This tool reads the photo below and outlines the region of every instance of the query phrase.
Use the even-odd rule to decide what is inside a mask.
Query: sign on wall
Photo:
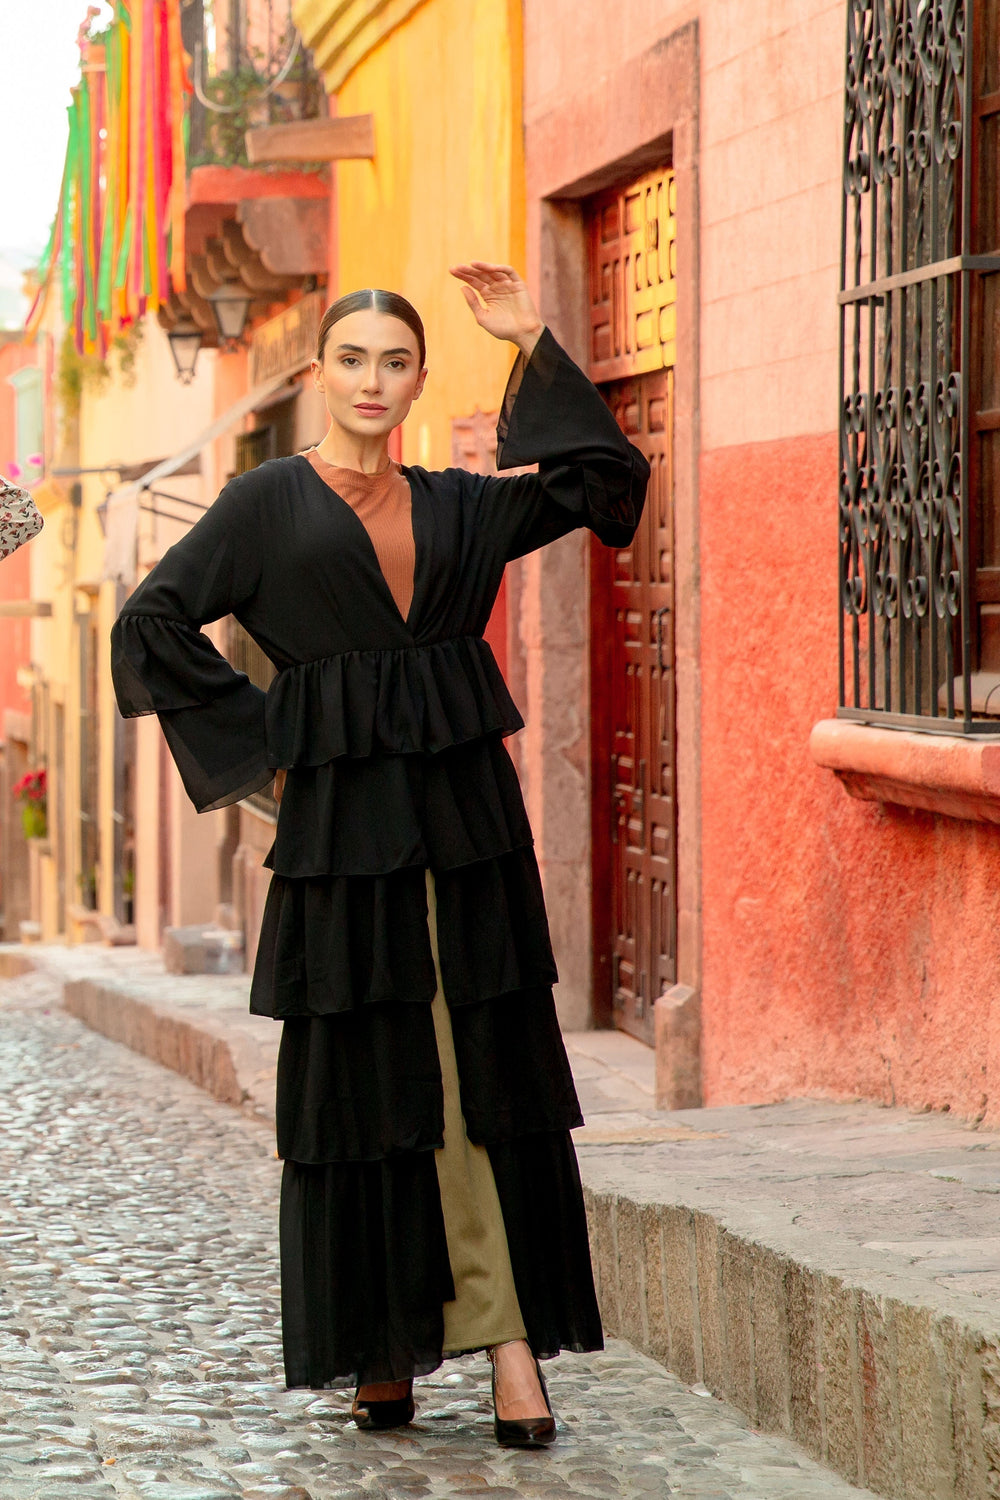
[[[308,366],[316,352],[319,328],[324,310],[323,295],[317,291],[308,294],[254,331],[251,339],[250,358],[250,379],[252,387],[296,374]]]

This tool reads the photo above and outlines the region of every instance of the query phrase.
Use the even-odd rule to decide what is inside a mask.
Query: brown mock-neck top
[[[403,619],[407,619],[413,595],[415,559],[410,486],[397,463],[391,461],[387,470],[372,475],[330,464],[311,448],[305,455],[319,476],[353,509],[369,535],[382,573]]]

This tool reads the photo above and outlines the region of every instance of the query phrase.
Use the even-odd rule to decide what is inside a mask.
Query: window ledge
[[[1000,734],[986,738],[943,734],[924,734],[834,720],[823,720],[814,725],[810,737],[810,752],[816,764],[835,773],[849,795],[863,800],[892,803],[967,820],[1000,823]]]

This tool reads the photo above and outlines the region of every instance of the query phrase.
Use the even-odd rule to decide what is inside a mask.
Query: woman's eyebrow
[[[339,344],[337,347],[338,352],[348,352],[365,355],[370,352],[366,347],[347,344]],[[392,355],[404,355],[413,356],[413,350],[404,346],[403,347],[393,348],[381,351],[382,357],[386,357]]]

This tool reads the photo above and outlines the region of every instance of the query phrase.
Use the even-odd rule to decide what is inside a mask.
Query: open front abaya
[[[432,1001],[441,990],[447,1003],[466,1135],[489,1153],[523,1325],[538,1357],[601,1346],[579,1177],[569,1131],[583,1123],[551,996],[556,975],[531,835],[516,775],[502,740],[523,723],[483,636],[507,562],[584,525],[610,546],[627,546],[639,521],[649,473],[644,457],[628,444],[593,386],[546,330],[529,360],[518,357],[498,425],[500,469],[539,463],[538,473],[502,478],[403,467],[411,491],[415,566],[412,603],[403,618],[363,524],[302,456],[271,461],[232,481],[202,520],[170,550],[127,602],[113,632],[113,678],[123,714],[157,713],[187,790],[199,810],[221,807],[267,785],[278,767],[288,770],[269,867],[272,872],[251,992],[251,1011],[284,1019],[277,1088],[278,1153],[285,1159],[281,1219],[283,1321],[287,1383],[317,1387],[405,1378],[437,1367],[444,1348],[443,1305],[455,1296],[434,1154],[443,1146],[444,1096]],[[231,612],[275,663],[278,674],[266,695],[225,662],[199,627]],[[433,872],[439,965],[428,923],[427,871]]]

